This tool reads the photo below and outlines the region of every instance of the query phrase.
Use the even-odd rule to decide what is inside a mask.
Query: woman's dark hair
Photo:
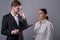
[[[13,0],[11,4],[11,8],[13,5],[15,7],[19,5],[20,7],[22,5],[20,1],[16,0]]]
[[[49,14],[47,13],[47,9],[43,8],[39,9],[39,10],[43,11],[45,15]],[[49,17],[47,15],[45,19],[47,19],[48,21]]]

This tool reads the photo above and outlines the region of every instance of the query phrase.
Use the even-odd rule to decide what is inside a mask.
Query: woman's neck
[[[41,19],[40,22],[42,25],[42,22],[46,19]]]

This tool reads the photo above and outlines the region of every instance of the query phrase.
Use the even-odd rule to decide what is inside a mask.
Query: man
[[[19,13],[20,10],[21,12],[21,5],[20,1],[16,0],[14,0],[11,4],[11,12],[8,14],[3,16],[2,25],[1,34],[2,32],[2,34],[7,36],[7,39],[5,40],[23,40],[23,36],[22,31],[27,28],[27,24],[28,25],[25,17],[23,13]]]

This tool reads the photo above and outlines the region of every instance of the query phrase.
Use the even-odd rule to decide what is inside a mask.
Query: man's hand
[[[32,38],[32,40],[35,40],[35,38]]]
[[[25,16],[23,11],[19,11],[21,12],[18,12],[20,16],[24,19],[25,19]]]
[[[15,30],[12,30],[11,34],[18,34],[19,32],[19,30],[17,29],[13,29]]]

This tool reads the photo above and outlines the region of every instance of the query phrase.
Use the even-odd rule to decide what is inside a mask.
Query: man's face
[[[15,13],[17,13],[22,9],[21,6],[18,5],[18,6],[12,8]]]

